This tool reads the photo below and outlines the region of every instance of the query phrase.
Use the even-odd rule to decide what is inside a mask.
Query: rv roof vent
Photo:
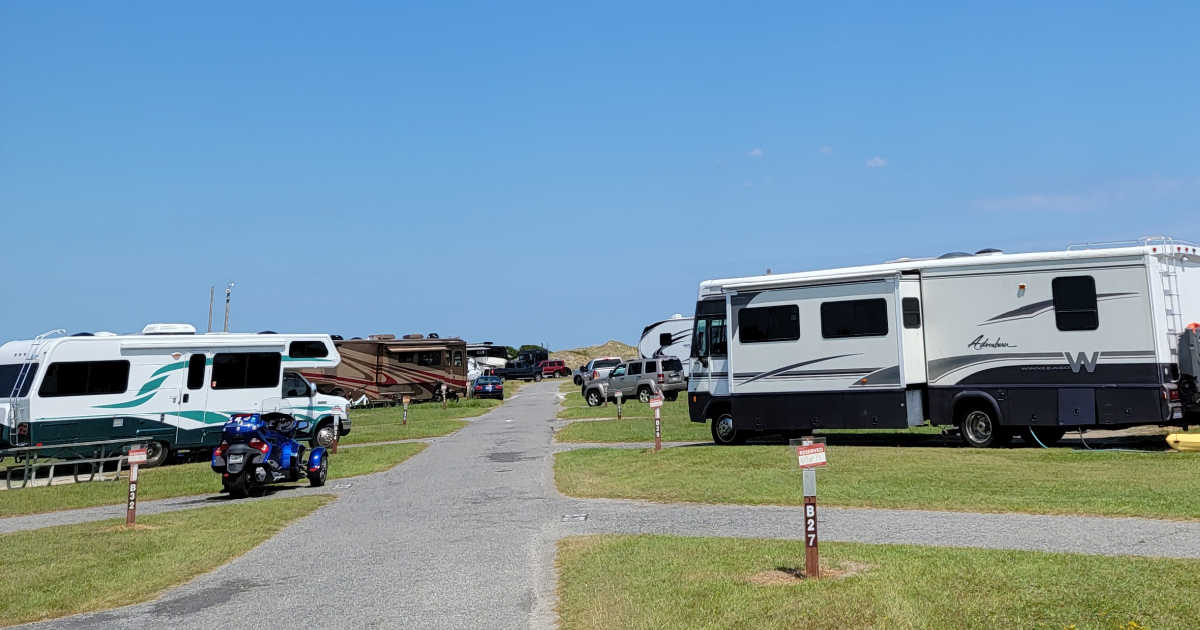
[[[155,323],[145,326],[141,333],[144,335],[193,335],[197,332],[192,325],[187,324]]]
[[[373,334],[368,336],[368,340],[385,341],[395,340],[396,336],[393,334]]]
[[[439,337],[438,333],[430,332],[427,336],[428,339],[438,339]]]
[[[993,248],[987,248],[976,251],[974,255],[987,255],[1002,254],[1004,250]]]
[[[938,257],[938,259],[947,259],[963,257],[969,257],[973,255],[966,252],[949,252]]]
[[[117,333],[112,332],[108,331],[98,331],[94,333],[94,336],[101,337],[110,337],[117,336]]]
[[[338,341],[343,340],[343,336],[339,335],[330,335],[331,340]]]
[[[268,330],[263,330],[265,331],[261,331],[257,334],[266,335],[271,334],[269,335],[277,334],[279,334],[274,331]]]
[[[672,321],[673,320],[684,319],[683,315],[679,313],[676,313],[671,316]]]
[[[425,337],[417,332],[412,334],[407,334],[403,336],[403,339],[409,340],[422,339]]]
[[[80,333],[75,333],[69,336],[74,337],[89,337],[94,336],[93,333],[87,332],[78,332]]]

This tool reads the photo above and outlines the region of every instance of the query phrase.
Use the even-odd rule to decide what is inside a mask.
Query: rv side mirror
[[[706,368],[710,365],[709,364],[707,357],[700,356],[702,357],[697,357],[697,359],[701,364],[701,365]]]
[[[659,343],[661,347],[666,347],[672,345],[672,334],[668,332],[664,332],[659,334]]]
[[[308,396],[313,398],[317,393],[317,389],[316,385],[311,382],[307,384]]]

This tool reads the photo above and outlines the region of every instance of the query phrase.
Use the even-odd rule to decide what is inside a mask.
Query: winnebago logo
[[[1016,346],[1003,341],[998,337],[994,342],[983,335],[981,335],[968,343],[967,347],[973,350],[1007,348],[1015,348]]]
[[[1099,352],[1094,352],[1089,356],[1084,352],[1080,352],[1073,358],[1070,352],[1064,352],[1064,355],[1073,373],[1079,373],[1082,367],[1089,373],[1094,373],[1097,365]]]

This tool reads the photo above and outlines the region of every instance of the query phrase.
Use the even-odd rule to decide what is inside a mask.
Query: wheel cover
[[[650,393],[647,389],[643,389],[639,391],[639,401],[643,403],[649,403]]]
[[[318,430],[316,437],[316,441],[319,446],[328,447],[332,445],[335,439],[334,436],[334,431],[332,426],[324,426]]]
[[[716,432],[720,439],[724,441],[729,441],[733,436],[735,432],[733,424],[733,418],[730,416],[721,416],[716,422]]]
[[[993,433],[992,418],[985,412],[977,410],[969,413],[964,420],[962,429],[972,441],[981,443],[985,442],[991,438]]]

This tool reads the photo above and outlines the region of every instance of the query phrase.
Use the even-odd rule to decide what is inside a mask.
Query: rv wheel
[[[147,452],[146,454],[147,460],[142,466],[147,468],[154,467],[161,465],[165,462],[169,454],[169,449],[165,443],[156,441],[150,441],[146,447]]]
[[[992,410],[979,407],[967,409],[960,423],[960,434],[965,444],[970,447],[983,448],[1004,446],[1011,438],[1011,432],[999,425]]]
[[[728,413],[723,413],[712,421],[711,426],[711,432],[715,444],[720,445],[731,445],[743,443],[745,439],[744,432],[738,431],[734,425],[734,421],[732,415]]]
[[[330,447],[335,440],[335,431],[333,423],[324,423],[316,431],[310,443],[311,447]]]

